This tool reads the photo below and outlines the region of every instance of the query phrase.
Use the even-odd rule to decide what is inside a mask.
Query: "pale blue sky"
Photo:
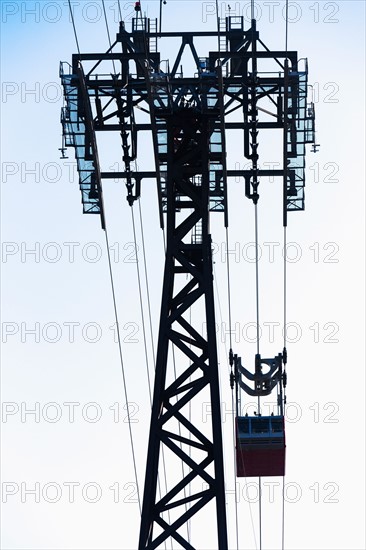
[[[136,548],[139,523],[129,442],[121,374],[113,327],[114,319],[104,235],[97,217],[83,215],[72,148],[66,161],[58,159],[61,143],[59,61],[70,61],[76,47],[66,2],[2,2],[1,116],[2,198],[2,428],[2,547],[6,550],[99,550]],[[293,323],[292,343],[289,347],[288,383],[286,545],[287,550],[362,550],[364,509],[364,293],[364,78],[365,74],[364,5],[363,1],[313,2],[292,2],[288,46],[309,59],[309,82],[315,85],[319,153],[307,155],[306,212],[289,215],[288,239],[302,256],[288,267],[288,320]],[[123,182],[107,182],[104,187],[129,398],[134,404],[134,432],[140,488],[142,492],[149,419],[149,399],[136,276],[131,218]],[[281,184],[262,181],[260,210],[261,278],[261,320],[263,324],[262,356],[272,356],[282,349],[282,270]],[[231,258],[233,305],[235,351],[252,366],[255,350],[249,324],[255,320],[254,269],[248,244],[253,241],[253,206],[244,196],[243,184],[232,180],[229,191],[231,248],[237,251]],[[212,219],[216,274],[223,316],[217,315],[221,369],[227,491],[234,489],[230,394],[225,353],[227,317],[223,220],[219,214]],[[159,314],[163,249],[153,182],[145,183],[141,202],[145,231],[155,341]],[[215,29],[214,2],[168,0],[164,10],[164,30]],[[109,46],[100,1],[81,1],[75,4],[75,19],[81,51],[104,51]],[[284,49],[283,2],[261,2],[257,30],[270,49]],[[279,485],[264,486],[263,549],[279,549],[281,508]],[[240,550],[256,548],[250,514],[258,541],[257,505],[245,496],[245,481],[239,483]],[[108,167],[118,161],[119,148],[101,144],[101,163]],[[233,494],[227,493],[230,548],[235,549]],[[275,142],[262,144],[262,161],[281,161]],[[116,1],[105,0],[112,37],[117,32]],[[244,163],[239,147],[231,139],[228,152],[230,162]],[[203,523],[201,547],[210,550],[209,514]],[[137,164],[151,170],[151,154],[145,145]],[[231,2],[232,15],[244,14],[249,2]],[[158,2],[141,2],[150,17],[158,16]],[[198,421],[207,421],[205,402],[195,409]],[[133,3],[120,2],[129,25]],[[25,492],[39,482],[40,502]],[[25,411],[39,403],[40,421]],[[153,374],[151,343],[148,337],[149,369]],[[76,482],[74,502],[70,502],[70,482]],[[70,403],[75,402],[75,422],[70,422]],[[101,499],[93,504],[94,489],[100,487]],[[59,502],[51,502],[58,487],[62,488]],[[269,246],[274,246],[274,262],[269,261]],[[98,422],[91,421],[98,411],[103,415]],[[223,16],[228,4],[219,2]],[[269,326],[274,327],[274,342],[270,337]],[[268,502],[273,487],[274,503]]]

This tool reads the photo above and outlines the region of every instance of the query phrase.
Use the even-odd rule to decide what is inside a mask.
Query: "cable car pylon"
[[[66,104],[62,111],[64,147],[75,147],[84,213],[100,215],[103,230],[106,226],[102,192],[104,180],[120,178],[126,182],[127,200],[130,206],[139,198],[146,179],[156,181],[161,226],[166,228],[166,251],[153,398],[138,550],[153,550],[173,540],[185,549],[198,550],[201,546],[199,533],[186,526],[205,509],[216,514],[209,531],[215,532],[215,549],[228,549],[219,382],[213,284],[212,247],[209,222],[212,213],[222,213],[226,229],[229,221],[227,197],[228,180],[233,177],[243,179],[243,194],[258,204],[260,177],[278,177],[283,179],[283,221],[287,226],[287,212],[304,210],[305,164],[305,143],[315,143],[314,106],[307,104],[307,61],[301,64],[295,51],[271,51],[260,39],[254,18],[249,29],[244,30],[244,17],[227,17],[219,32],[157,32],[157,21],[146,18],[138,8],[129,33],[122,21],[115,40],[106,53],[73,54],[72,65],[62,63],[60,73]],[[253,373],[237,356],[230,356],[238,401],[240,390],[260,398],[279,386],[279,415],[267,417],[241,417],[237,404],[237,475],[283,475],[285,458],[285,442],[283,420],[284,353],[264,360],[257,352]],[[97,136],[98,132],[118,132],[122,139],[124,171],[101,171]],[[262,170],[258,165],[260,136],[265,129],[277,130],[284,147],[283,168]],[[227,166],[226,133],[242,130],[244,145],[243,156],[252,162],[252,169],[238,170]],[[184,467],[170,484],[157,491],[158,475],[162,465],[162,447]],[[143,171],[133,164],[142,154],[138,145],[140,132],[152,133],[155,164],[149,170]],[[188,409],[208,395],[211,405],[211,424],[202,426],[189,416]],[[161,63],[158,40],[180,43],[176,57],[168,63]],[[213,38],[220,46],[202,57],[195,46],[200,37]],[[180,67],[184,51],[191,52],[194,71],[187,76]],[[101,62],[113,63],[113,74],[99,73]],[[179,369],[175,369],[175,355],[180,357]],[[235,111],[238,119],[226,118]],[[206,327],[202,335],[202,317]],[[267,70],[271,61],[274,70]]]

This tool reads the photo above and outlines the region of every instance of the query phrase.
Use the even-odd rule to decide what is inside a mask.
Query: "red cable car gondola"
[[[280,476],[285,476],[285,441],[284,420],[284,416],[257,416],[253,417],[245,416],[236,418],[236,455],[237,477]]]
[[[287,360],[287,353],[284,348],[284,352],[271,359],[263,359],[258,353],[255,358],[255,370],[253,374],[243,366],[239,357],[230,351],[230,363],[234,368],[234,372],[231,377],[231,387],[236,386],[236,475],[240,477],[285,476],[285,451],[284,406],[286,399],[283,393],[283,386],[286,387],[287,377],[283,367]],[[277,415],[264,416],[260,414],[260,398],[269,395],[276,386],[278,390],[277,399]],[[241,408],[240,390],[258,399],[258,412],[253,416],[240,416]],[[246,378],[254,383],[253,389],[244,381]]]

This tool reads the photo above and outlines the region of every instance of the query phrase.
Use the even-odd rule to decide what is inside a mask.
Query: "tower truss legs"
[[[209,232],[209,139],[212,115],[199,113],[195,109],[182,107],[167,116],[168,137],[167,168],[167,244],[154,391],[139,544],[139,549],[155,549],[171,536],[184,548],[194,550],[194,541],[188,541],[187,530],[181,528],[211,500],[215,500],[217,521],[217,549],[227,550],[227,537],[221,423],[213,290],[211,239]],[[183,477],[158,498],[157,491],[159,465],[162,445],[183,461],[185,468]],[[205,434],[190,420],[187,410],[189,403],[205,389],[209,388],[212,410],[212,421]],[[187,367],[172,377],[168,371],[173,368],[169,356],[169,350],[184,356]],[[190,321],[189,309],[198,305],[203,313],[204,324],[207,328],[205,335],[201,336],[201,326]],[[163,514],[169,511],[173,518],[170,525],[163,518]]]

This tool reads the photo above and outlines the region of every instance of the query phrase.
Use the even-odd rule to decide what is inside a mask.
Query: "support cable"
[[[145,356],[147,377],[148,381],[149,396],[150,400],[150,404],[152,407],[152,400],[151,383],[149,369],[149,363],[147,347],[147,343],[145,327],[145,318],[143,308],[142,290],[140,272],[138,257],[137,252],[137,246],[136,231],[134,213],[134,209],[132,205],[131,210],[132,223],[133,231],[134,242],[136,257],[137,278],[139,293],[140,305],[140,309],[142,324],[143,335]]]
[[[155,354],[154,343],[153,328],[151,311],[150,292],[148,280],[146,252],[144,235],[142,213],[141,206],[141,202],[142,201],[138,200],[139,212],[142,248],[143,255],[144,269],[145,281],[147,293],[147,297],[148,313],[149,320],[150,334],[152,350],[153,363],[155,367]]]
[[[120,330],[115,291],[109,243],[107,225],[105,223],[105,233],[108,263],[111,287],[114,312],[116,327],[117,339],[121,369],[124,393],[127,407],[127,416],[129,433],[130,443],[133,465],[136,487],[140,516],[142,511],[136,462],[136,458],[131,422],[128,396],[122,349]],[[80,57],[80,48],[76,28],[75,22],[70,0],[68,0],[68,4],[77,48]]]
[[[284,251],[283,255],[284,261],[283,265],[284,281],[283,292],[284,296],[283,311],[283,320],[284,328],[283,326],[284,344],[283,353],[284,371],[283,375],[285,390],[286,386],[287,376],[286,372],[287,356],[287,282],[287,217],[284,226],[284,235],[283,239],[284,243]],[[282,497],[282,546],[281,544],[282,550],[285,548],[285,476],[283,476]],[[287,71],[288,33],[288,0],[286,0],[285,23],[285,48],[286,54],[285,71]],[[283,414],[285,417],[286,394],[284,395]],[[287,127],[287,118],[284,123]],[[283,208],[287,208],[286,203]],[[284,112],[287,113],[287,107]],[[285,171],[287,168],[285,165],[284,167]]]
[[[234,459],[234,483],[235,491],[234,495],[235,501],[235,518],[236,540],[236,546],[237,550],[239,550],[239,542],[238,519],[237,489],[236,478],[236,469],[235,450],[236,446],[235,429],[235,412],[236,408],[234,408],[234,393],[232,390],[232,415],[233,437]],[[220,322],[222,325],[223,319],[219,290],[218,286],[216,273],[215,266],[213,266],[214,274],[214,278],[216,290],[218,307]],[[226,339],[224,343],[225,349],[225,357],[231,357],[231,353],[230,355],[227,350]],[[226,243],[227,261],[228,263],[228,235],[226,236],[227,240]],[[228,300],[230,303],[230,284],[228,284]],[[232,372],[232,365],[228,365],[229,372]],[[231,327],[230,313],[229,316],[229,326]],[[251,514],[251,503],[249,501],[250,510]],[[228,277],[228,283],[230,283],[230,279]],[[230,337],[231,335],[231,328],[230,329]],[[227,234],[227,227],[226,232]],[[221,383],[220,386],[221,389]],[[254,525],[253,528],[254,531]],[[255,538],[255,532],[254,535]]]
[[[118,7],[120,19],[121,22],[122,20],[122,13],[121,9],[120,0],[118,0]]]
[[[259,357],[260,350],[260,346],[259,342],[260,338],[259,311],[259,267],[258,222],[258,207],[257,203],[258,199],[257,188],[258,184],[257,177],[257,159],[258,161],[256,135],[255,133],[255,140],[253,143],[253,168],[256,174],[254,178],[254,197],[253,197],[255,213],[255,261],[256,313],[256,324],[257,332],[256,336],[257,344],[257,354]],[[257,76],[256,41],[254,34],[253,33],[252,40],[252,69],[253,73],[252,78],[255,79],[252,85],[252,97],[252,108],[254,112],[256,109],[256,85],[255,81]],[[259,476],[259,542],[259,550],[262,550],[262,502],[261,477]],[[251,0],[251,9],[252,31],[255,27],[254,7],[254,0]],[[260,398],[258,395],[258,416],[260,416]],[[255,122],[257,122],[256,113],[255,116]]]
[[[230,276],[230,272],[229,249],[229,244],[228,227],[226,227],[226,245],[227,267],[227,285],[228,301],[229,335],[229,336],[230,349],[232,353],[232,325],[231,304],[231,297]],[[232,370],[232,364],[231,366],[231,372]]]
[[[232,341],[232,324],[231,301],[230,267],[229,244],[228,226],[226,226],[226,248],[227,270],[227,286],[228,304],[229,338],[230,351],[228,355],[226,348],[226,357],[229,357],[230,365],[230,375],[232,394],[232,420],[234,439],[234,449],[236,449],[235,440],[235,424],[234,401],[234,382],[233,363],[232,356],[233,358]],[[234,452],[234,472],[235,494],[234,496],[235,500],[235,513],[236,535],[236,542],[237,550],[239,550],[238,516],[237,494],[236,477],[235,468],[236,470],[235,451]],[[221,306],[219,301],[220,313],[221,317]],[[225,349],[226,347],[226,341],[225,343]]]
[[[284,328],[283,332],[284,336],[284,364],[286,370],[287,356],[286,344],[287,342],[287,280],[287,222],[284,225],[284,251],[283,255],[284,259],[284,264],[283,268],[284,272],[284,309],[283,313],[284,319]],[[285,25],[286,23],[285,32],[285,41],[286,59],[287,61],[288,41],[288,0],[286,0],[286,17]],[[287,125],[287,118],[284,122],[285,125]],[[285,171],[287,168],[285,165],[284,167]],[[287,109],[285,109],[285,113],[287,113]],[[283,161],[286,162],[287,158]],[[286,208],[286,205],[283,206]],[[286,65],[287,68],[287,62]]]
[[[229,357],[230,365],[230,375],[232,394],[232,420],[234,439],[234,450],[236,449],[235,438],[235,424],[234,401],[234,382],[233,363],[232,359],[233,355],[232,344],[232,325],[231,302],[230,268],[229,243],[228,227],[226,225],[226,248],[227,270],[227,284],[228,306],[229,335],[229,340],[230,350],[229,354],[227,353],[226,342],[225,343],[225,347],[226,357]],[[236,477],[235,468],[236,470],[235,451],[234,452],[234,473],[235,495],[234,494],[235,502],[235,513],[236,535],[236,542],[237,550],[239,550],[238,516],[237,494]],[[221,318],[222,318],[221,309],[217,285],[217,280],[216,285],[219,303],[219,309]]]
[[[102,0],[102,5],[104,14],[105,24],[106,22],[106,27],[108,38],[110,49],[112,46],[112,44],[110,34],[109,26],[107,18],[106,10],[105,6],[105,2],[106,1]],[[113,59],[112,61],[114,72],[115,75],[116,73],[115,63]]]
[[[283,328],[284,340],[283,356],[284,366],[284,371],[283,376],[285,381],[287,378],[286,370],[287,356],[287,347],[286,349],[287,341],[287,228],[288,227],[284,226],[284,254],[283,252],[284,260],[283,268],[284,270],[284,288],[283,286],[284,297],[283,312],[284,324]],[[285,507],[284,482],[285,476],[283,476],[282,506],[282,550],[284,550],[284,537],[285,533],[284,529]],[[283,414],[285,417],[286,394],[284,396],[283,410]]]
[[[287,338],[287,228],[288,227],[284,226],[284,250],[283,254],[284,260],[283,264],[284,278],[284,284],[283,291],[284,295],[283,312],[283,320],[284,328],[283,332],[284,338],[284,350],[286,350]],[[286,369],[286,362],[285,367]]]
[[[143,308],[142,289],[139,264],[137,252],[137,245],[136,230],[133,205],[131,208],[132,225],[133,229],[134,244],[136,253],[136,260],[137,276],[139,292],[141,317],[142,321],[143,335],[145,356],[150,404],[152,408],[152,395],[150,375],[146,333],[145,326],[145,318]],[[155,365],[155,358],[152,327],[150,301],[149,288],[148,283],[146,258],[141,210],[140,201],[139,202],[140,225],[142,234],[144,267],[147,293],[150,328],[150,332],[152,340],[152,349],[154,365]],[[162,449],[162,460],[165,482],[165,486],[167,487],[166,469],[165,462],[164,449]],[[159,498],[161,498],[161,490],[160,477],[158,473],[158,484]],[[168,509],[168,520],[170,524],[170,512]],[[166,541],[164,541],[164,546],[166,549]]]
[[[257,354],[259,354],[260,327],[259,326],[259,256],[258,233],[258,205],[256,204],[254,205],[255,211],[255,269],[256,275],[255,273],[256,285],[256,332],[257,350]],[[258,408],[259,406],[259,397],[258,399]],[[258,414],[261,412],[258,410]]]
[[[257,337],[257,353],[259,356],[259,340],[260,336],[259,327],[259,260],[258,247],[259,249],[258,240],[258,205],[256,204],[254,205],[255,211],[255,256],[256,278],[256,315]],[[259,516],[259,550],[262,550],[262,504],[261,477],[259,476]],[[260,416],[260,398],[258,395],[258,416]]]
[[[126,379],[125,375],[121,341],[119,326],[118,313],[117,309],[115,291],[112,268],[107,227],[107,223],[105,226],[105,232],[107,251],[109,270],[113,302],[117,333],[117,338],[123,383],[125,397],[127,406],[127,415],[131,449],[132,455],[135,478],[138,502],[139,507],[140,515],[142,510],[141,505],[140,495],[137,472],[136,462],[136,458],[133,439],[131,422],[129,408],[129,404],[127,390]]]
[[[75,23],[74,17],[72,9],[70,0],[68,0],[68,3],[70,14],[73,27],[75,39],[79,56],[80,56],[80,49],[77,35]]]
[[[259,266],[258,243],[258,206],[256,203],[254,207],[255,209],[255,256],[256,278],[256,315],[257,337],[257,354],[259,354],[259,340],[260,336],[259,329]],[[262,495],[261,486],[261,478],[259,475],[259,550],[262,550],[262,504],[261,493]],[[260,398],[258,395],[258,416],[260,416]]]

